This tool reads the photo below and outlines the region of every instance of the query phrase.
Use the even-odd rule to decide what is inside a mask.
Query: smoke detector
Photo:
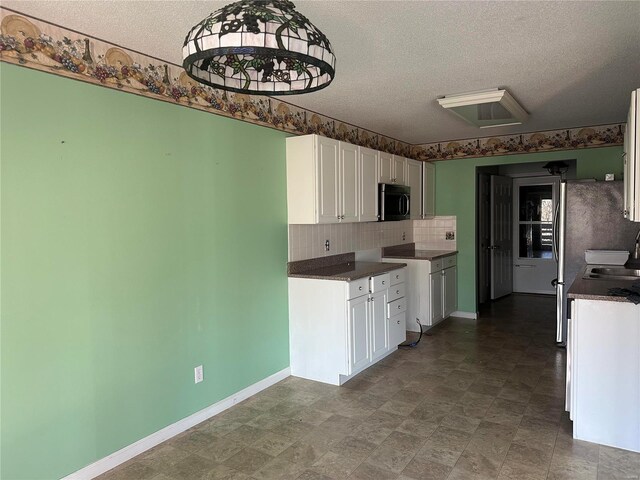
[[[528,114],[507,91],[503,89],[495,88],[461,94],[449,95],[437,99],[439,104],[466,121],[480,128],[487,128],[521,124],[528,118]]]

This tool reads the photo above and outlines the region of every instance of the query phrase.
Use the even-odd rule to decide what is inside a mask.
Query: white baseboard
[[[456,311],[451,314],[452,317],[466,318],[471,319],[477,319],[478,317],[477,313],[472,312]]]
[[[288,367],[226,398],[164,428],[97,461],[65,477],[60,480],[90,480],[102,474],[163,442],[214,416],[286,378],[290,376],[290,368]]]

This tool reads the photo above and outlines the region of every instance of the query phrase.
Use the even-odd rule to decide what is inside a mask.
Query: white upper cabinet
[[[435,216],[435,166],[431,163],[423,162],[422,169],[423,167],[423,177],[422,184],[423,188],[422,199],[422,218],[430,218]]]
[[[421,202],[422,194],[422,162],[414,160],[408,159],[406,161],[406,184],[411,188],[410,219],[418,219],[422,218],[422,200]]]
[[[360,165],[360,196],[359,200],[360,208],[358,220],[362,222],[378,221],[377,201],[378,191],[378,151],[363,147],[359,147]]]
[[[385,152],[379,152],[378,171],[378,183],[397,184],[406,185],[405,169],[406,165],[406,159],[400,156],[389,154]]]
[[[394,173],[394,156],[385,152],[379,152],[378,169],[378,183],[386,183],[388,184],[393,183]]]
[[[339,206],[339,185],[340,159],[339,142],[318,136],[315,147],[317,151],[317,160],[316,164],[318,183],[318,223],[335,223],[339,218],[340,213]]]
[[[433,165],[421,162],[313,134],[287,138],[286,143],[287,193],[288,224],[346,223],[351,222],[372,222],[378,220],[378,183],[384,183],[411,186],[411,219],[429,218],[435,214],[435,181]]]
[[[341,222],[357,222],[359,217],[359,211],[360,196],[359,185],[360,181],[359,176],[360,169],[359,164],[359,151],[357,146],[339,141],[340,164],[339,187],[340,206],[339,211]]]
[[[639,119],[640,89],[631,93],[631,101],[626,124],[624,139],[624,217],[632,221],[640,222],[640,124]]]
[[[287,184],[288,224],[306,224],[352,222],[358,221],[360,199],[360,180],[359,151],[357,146],[316,135],[287,138]]]
[[[407,185],[406,180],[406,169],[407,159],[401,156],[393,155],[393,182],[391,183],[402,185]]]

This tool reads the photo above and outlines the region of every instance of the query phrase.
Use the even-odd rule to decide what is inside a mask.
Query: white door
[[[558,202],[558,195],[559,179],[552,177],[539,177],[517,178],[513,180],[513,240],[513,250],[514,254],[513,269],[513,291],[522,293],[555,294],[555,289],[550,282],[557,277],[557,262],[553,253],[553,229],[556,206]]]
[[[457,309],[457,283],[456,279],[457,273],[457,268],[454,266],[444,270],[443,292],[444,298],[444,318],[448,317]]]
[[[388,319],[389,327],[389,346],[392,348],[402,343],[406,340],[406,332],[405,328],[406,322],[406,318],[405,313],[401,313],[403,314],[396,315]]]
[[[431,310],[430,321],[430,326],[434,325],[443,319],[443,276],[441,270],[430,274],[430,287],[431,299],[430,306]]]
[[[414,160],[407,159],[407,184],[411,189],[410,193],[411,197],[410,210],[410,219],[418,219],[422,218],[422,210],[421,212],[422,204],[422,162]]]
[[[406,180],[405,170],[406,162],[406,158],[397,155],[393,155],[393,183],[403,185],[407,185]]]
[[[317,156],[318,197],[318,223],[336,223],[340,221],[339,202],[339,166],[340,162],[339,149],[339,142],[334,140],[323,137],[317,137]]]
[[[340,176],[339,180],[340,184],[340,207],[341,222],[357,222],[359,214],[359,162],[358,147],[349,143],[340,142]]]
[[[369,364],[370,363],[369,334],[369,323],[368,319],[369,301],[369,296],[365,295],[348,301],[349,316],[348,320],[349,342],[349,370],[348,375]]]
[[[377,174],[378,162],[378,152],[372,149],[361,147],[359,148],[360,164],[360,176],[359,221],[363,222],[378,221],[377,203],[378,189],[378,178]]]
[[[389,336],[387,318],[386,312],[387,296],[386,290],[370,295],[369,309],[371,329],[371,359],[373,361],[385,354],[388,350],[389,342]]]
[[[507,177],[491,175],[491,247],[491,299],[496,299],[509,294],[513,292],[512,216],[512,179]]]
[[[423,180],[422,184],[423,186],[422,203],[423,201],[422,210],[422,218],[430,218],[435,216],[435,166],[431,163],[423,162]]]
[[[393,155],[385,152],[379,152],[379,156],[378,163],[379,166],[378,171],[378,183],[393,183],[392,179],[393,177]]]

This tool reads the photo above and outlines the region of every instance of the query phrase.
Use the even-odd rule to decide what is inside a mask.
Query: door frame
[[[556,206],[559,200],[559,188],[560,178],[556,176],[545,175],[535,176],[519,177],[513,179],[513,235],[513,268],[514,290],[515,291],[516,266],[519,260],[535,263],[548,262],[548,259],[536,258],[524,258],[519,256],[519,228],[520,224],[519,215],[520,202],[519,187],[529,185],[551,185],[552,189],[552,208],[554,219]],[[549,290],[542,290],[530,289],[526,291],[519,291],[516,293],[544,294],[555,295],[555,289],[551,287],[551,283],[549,283]],[[557,270],[557,262],[552,255],[552,259],[556,264]],[[549,281],[556,277],[554,274]]]

